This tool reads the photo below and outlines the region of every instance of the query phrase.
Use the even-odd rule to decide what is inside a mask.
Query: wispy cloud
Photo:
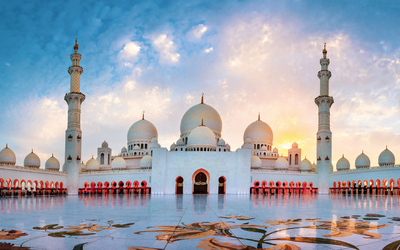
[[[161,35],[154,39],[153,44],[154,48],[160,53],[160,62],[163,63],[175,63],[179,61],[180,55],[181,54],[176,53],[176,47],[172,39],[165,34],[161,34]]]

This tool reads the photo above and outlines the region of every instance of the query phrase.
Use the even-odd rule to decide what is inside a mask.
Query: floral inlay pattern
[[[229,229],[239,228],[244,227],[259,227],[268,228],[268,226],[260,225],[250,225],[248,224],[232,225],[222,222],[216,222],[212,223],[191,223],[187,225],[177,226],[173,225],[161,226],[154,226],[159,229],[153,230],[134,232],[137,234],[148,232],[157,232],[162,233],[156,236],[157,240],[169,242],[172,242],[180,240],[193,239],[202,238],[210,236],[230,236]]]
[[[0,240],[9,240],[16,239],[23,236],[27,236],[29,234],[23,233],[21,232],[23,231],[17,230],[12,230],[8,231],[2,230],[0,232]]]
[[[379,239],[383,236],[381,234],[369,232],[371,230],[375,230],[389,226],[387,224],[377,225],[371,225],[370,222],[364,221],[356,221],[341,219],[337,221],[319,221],[314,225],[307,228],[316,229],[329,230],[332,232],[329,234],[325,234],[321,236],[328,237],[343,237],[350,236],[354,234],[358,234],[368,236],[363,238],[374,239]]]

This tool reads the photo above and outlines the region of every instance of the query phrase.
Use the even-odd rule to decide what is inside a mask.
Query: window
[[[295,165],[298,165],[298,154],[296,154],[295,157]]]
[[[110,154],[108,154],[108,165],[110,165]]]
[[[292,155],[290,155],[289,158],[289,165],[291,165]]]
[[[101,165],[104,165],[104,153],[101,153],[100,162]]]

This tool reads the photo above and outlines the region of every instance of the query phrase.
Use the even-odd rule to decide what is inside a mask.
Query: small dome
[[[344,157],[344,156],[343,154],[342,158],[339,159],[336,165],[336,169],[339,171],[342,170],[346,170],[350,169],[350,164],[348,160]]]
[[[273,149],[273,153],[278,153],[278,149],[276,147]]]
[[[8,149],[8,145],[6,145],[6,147],[2,150],[0,152],[0,164],[8,164],[15,165],[16,163],[16,157],[14,152],[9,148]]]
[[[221,138],[218,142],[218,146],[225,146],[225,141]]]
[[[121,149],[121,153],[127,153],[127,148],[125,146]]]
[[[261,159],[258,156],[254,155],[251,158],[251,168],[260,168],[262,163]]]
[[[156,127],[150,122],[144,119],[143,119],[134,123],[129,129],[127,137],[128,143],[135,141],[149,141],[154,137],[158,138],[158,133]]]
[[[395,157],[393,153],[389,150],[387,148],[379,155],[378,162],[379,166],[387,166],[394,165],[395,163]]]
[[[176,145],[174,142],[172,145],[171,143],[170,150],[171,151],[175,150],[176,146]]]
[[[287,160],[285,158],[281,157],[279,158],[275,161],[275,168],[278,169],[287,169],[289,168],[289,164]]]
[[[312,170],[312,166],[311,162],[307,159],[305,157],[305,159],[301,161],[300,166],[300,170],[303,171],[310,171]]]
[[[140,168],[151,168],[152,166],[152,157],[150,155],[146,154],[140,161]]]
[[[178,146],[184,146],[184,143],[181,137],[180,140],[179,138],[176,144]]]
[[[246,129],[244,133],[243,140],[245,141],[248,136],[252,141],[258,141],[265,142],[271,144],[272,144],[273,140],[273,134],[272,130],[268,124],[260,120],[257,120],[249,125]]]
[[[225,144],[227,145],[225,146],[228,151],[230,151],[231,148],[229,144]]]
[[[136,144],[133,148],[133,150],[140,150],[140,147],[137,145]]]
[[[316,170],[317,168],[317,164],[316,166],[315,162],[313,162],[312,167],[313,170]]]
[[[355,165],[356,169],[361,168],[369,168],[370,166],[370,161],[369,157],[362,152],[362,154],[361,154],[356,158]]]
[[[99,170],[99,166],[100,166],[99,162],[95,159],[93,157],[93,155],[91,159],[87,161],[86,166],[86,170]]]
[[[247,137],[244,141],[245,144],[250,144],[251,143],[251,139]]]
[[[26,156],[24,162],[24,166],[27,167],[39,168],[40,166],[40,160],[38,156],[34,153],[33,154],[33,149],[32,152]]]
[[[86,166],[82,160],[81,167],[81,169],[85,169],[86,167]],[[64,163],[63,167],[64,169],[65,164]],[[63,171],[64,171],[65,170],[63,170]]]
[[[267,151],[267,147],[265,145],[261,147],[262,152],[263,151]]]
[[[216,142],[215,135],[211,129],[203,125],[201,125],[196,128],[189,134],[188,141],[188,147],[204,147],[202,146],[211,147],[216,147]]]
[[[105,140],[102,144],[103,149],[104,148],[107,148],[108,146],[108,144]]]
[[[292,144],[292,148],[298,148],[298,146],[297,142],[295,142]]]
[[[151,143],[158,144],[158,139],[155,137],[154,136],[151,140]]]
[[[119,169],[126,168],[126,162],[122,157],[118,156],[119,157],[114,158],[111,164],[111,168],[114,169]]]
[[[216,110],[212,107],[202,102],[202,103],[196,105],[192,107],[188,110],[186,112],[182,118],[180,126],[181,136],[192,131],[197,128],[203,118],[204,124],[216,134],[220,135],[222,130],[222,121],[220,116]]]
[[[45,165],[45,169],[55,170],[59,170],[60,168],[60,164],[58,160],[52,155],[46,162]]]

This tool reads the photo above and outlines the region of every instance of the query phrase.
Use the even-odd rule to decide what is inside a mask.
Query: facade
[[[24,166],[17,166],[15,154],[7,145],[0,153],[0,189],[5,190],[14,189],[67,188],[69,194],[78,194],[78,192],[106,192],[110,190],[150,192],[154,194],[233,194],[266,193],[303,191],[325,194],[342,189],[358,187],[371,188],[391,187],[396,188],[400,186],[400,179],[393,178],[400,175],[400,167],[395,164],[395,156],[387,147],[379,157],[379,166],[371,168],[368,156],[362,152],[355,162],[355,169],[350,169],[350,163],[344,156],[338,160],[335,172],[332,165],[332,132],[330,128],[330,107],[334,102],[333,97],[329,95],[329,81],[331,74],[328,68],[330,62],[324,45],[323,56],[320,60],[321,70],[317,73],[320,80],[320,94],[314,100],[318,108],[318,130],[316,134],[317,156],[313,163],[308,159],[302,159],[301,149],[295,141],[287,152],[279,152],[273,145],[273,131],[269,125],[261,120],[260,116],[245,129],[243,136],[243,145],[234,151],[223,138],[221,117],[213,107],[205,103],[203,95],[200,103],[188,109],[182,118],[180,126],[180,136],[167,149],[158,143],[158,130],[144,115],[129,128],[127,135],[127,143],[117,154],[113,153],[105,140],[97,150],[97,155],[85,162],[81,159],[82,131],[80,127],[82,104],[86,96],[80,92],[80,75],[84,72],[80,64],[81,56],[78,52],[79,46],[75,40],[74,52],[71,56],[72,65],[68,70],[70,77],[70,91],[64,98],[68,106],[68,122],[65,137],[65,158],[60,172],[60,162],[53,156],[46,161],[44,169],[40,169],[41,162],[38,156],[32,150],[25,159]]]

